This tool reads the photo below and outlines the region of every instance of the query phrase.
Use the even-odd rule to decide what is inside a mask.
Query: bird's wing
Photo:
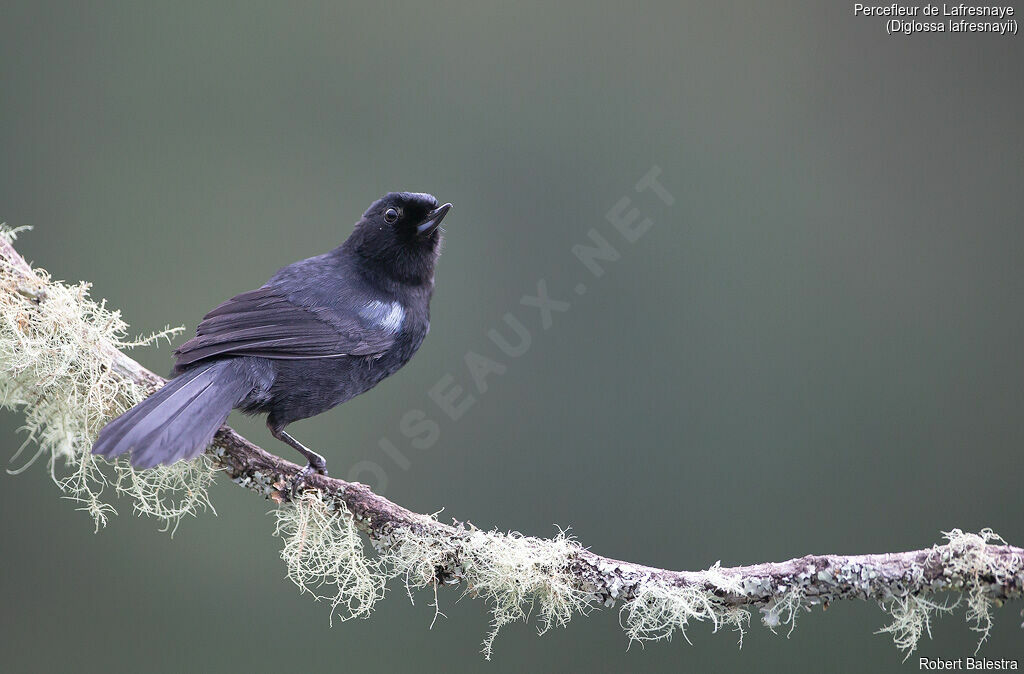
[[[302,359],[335,358],[346,356],[376,356],[384,353],[394,342],[396,330],[368,319],[357,310],[343,311],[314,306],[301,306],[289,300],[281,290],[265,286],[255,290],[241,294],[223,303],[208,313],[198,327],[196,336],[175,350],[177,370],[204,359],[222,356],[258,356],[271,359]]]

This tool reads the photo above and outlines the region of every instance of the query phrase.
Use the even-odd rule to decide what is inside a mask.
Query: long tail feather
[[[221,425],[250,388],[243,370],[231,361],[220,361],[189,370],[169,382],[161,389],[103,428],[92,449],[95,454],[111,458],[130,452],[133,465],[141,469],[193,458],[206,448]]]

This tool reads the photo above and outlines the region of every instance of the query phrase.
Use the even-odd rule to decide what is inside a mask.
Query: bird
[[[434,289],[434,273],[444,233],[439,225],[453,206],[423,192],[390,192],[370,205],[343,244],[329,252],[282,267],[262,287],[233,297],[207,313],[197,327],[196,335],[176,349],[171,379],[161,388],[103,427],[91,449],[92,453],[111,459],[127,453],[133,467],[144,469],[195,458],[204,451],[234,408],[251,415],[264,414],[271,435],[301,453],[307,462],[294,481],[298,485],[314,472],[327,475],[326,458],[298,441],[284,429],[293,422],[318,415],[366,391],[405,365],[421,346],[429,330],[429,308]]]

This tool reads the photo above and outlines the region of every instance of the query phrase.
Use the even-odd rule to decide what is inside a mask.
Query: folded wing
[[[273,359],[308,359],[353,356],[370,357],[382,354],[394,343],[394,333],[368,323],[355,311],[347,312],[332,308],[300,306],[292,302],[277,289],[267,286],[235,296],[209,312],[197,328],[197,335],[176,350],[176,371],[182,371],[194,363],[215,357],[232,356],[257,356]]]

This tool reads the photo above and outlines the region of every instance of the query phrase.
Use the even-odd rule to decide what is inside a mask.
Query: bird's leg
[[[327,475],[326,462],[324,457],[304,446],[293,437],[282,429],[268,422],[268,429],[275,438],[284,442],[302,454],[307,460],[307,465],[294,476],[292,489],[293,495],[298,493],[305,482],[306,478],[314,472],[323,475]]]
[[[275,434],[276,438],[286,443],[301,453],[307,460],[307,474],[314,471],[322,475],[327,475],[326,462],[323,456],[311,450],[303,445],[289,434],[282,430]]]

